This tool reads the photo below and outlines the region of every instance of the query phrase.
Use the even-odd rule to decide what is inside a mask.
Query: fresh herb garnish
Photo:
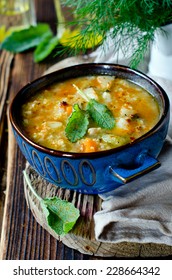
[[[111,129],[114,127],[115,123],[115,119],[112,113],[105,104],[100,103],[94,99],[89,98],[87,94],[81,90],[74,84],[73,85],[77,90],[78,94],[88,102],[87,104],[86,111],[80,109],[77,103],[74,106],[74,111],[70,117],[65,130],[67,138],[72,142],[75,142],[83,137],[86,133],[88,128],[89,122],[89,117],[91,117],[96,124],[97,125],[102,128]]]
[[[100,103],[94,99],[90,98],[85,92],[81,90],[74,84],[73,85],[77,90],[78,94],[88,102],[87,107],[88,108],[86,108],[89,113],[91,117],[96,123],[96,124],[102,128],[111,129],[113,128],[115,124],[115,120],[113,115],[112,113],[106,105]]]
[[[96,123],[96,124],[102,128],[111,129],[113,128],[115,124],[115,120],[114,117],[111,112],[106,105],[102,104],[101,104],[94,99],[92,99],[88,102],[87,107],[87,109],[91,117]]]
[[[75,104],[73,108],[74,108],[74,110],[69,118],[65,131],[67,137],[71,142],[75,142],[83,137],[86,133],[89,123],[89,116],[87,112],[79,108],[78,104]]]
[[[73,204],[65,200],[62,200],[58,197],[44,198],[44,199],[39,196],[34,189],[28,176],[25,170],[23,171],[24,177],[30,190],[33,194],[40,202],[40,204],[44,213],[49,227],[55,231],[58,235],[63,236],[69,232],[72,229],[80,215],[79,210],[75,208]]]

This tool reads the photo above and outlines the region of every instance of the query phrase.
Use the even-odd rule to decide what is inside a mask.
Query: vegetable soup
[[[159,119],[159,107],[157,102],[151,94],[139,86],[127,80],[110,76],[87,76],[72,79],[54,84],[48,87],[30,98],[22,107],[22,112],[23,128],[31,140],[45,147],[56,150],[81,153],[101,151],[110,149],[124,145],[132,142],[147,132],[156,125]]]

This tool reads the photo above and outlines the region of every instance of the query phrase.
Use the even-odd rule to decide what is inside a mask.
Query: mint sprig
[[[58,235],[63,236],[69,232],[72,229],[76,222],[79,216],[79,209],[75,208],[73,204],[65,200],[62,200],[58,197],[53,197],[51,198],[45,198],[41,201],[41,205],[44,212],[45,213],[48,224]]]
[[[44,214],[46,218],[48,226],[53,230],[60,236],[64,236],[66,234],[72,229],[80,215],[80,213],[78,209],[71,203],[65,200],[62,200],[58,197],[42,198],[37,194],[32,185],[30,179],[25,170],[23,171],[24,177],[30,190],[33,194],[40,202],[41,207]]]
[[[75,142],[82,138],[85,135],[88,128],[89,122],[89,116],[87,112],[79,108],[78,104],[75,104],[73,108],[74,110],[69,118],[65,131],[67,137],[71,142]]]
[[[77,90],[78,94],[88,102],[87,104],[86,111],[80,109],[77,103],[74,106],[74,111],[70,117],[65,130],[67,138],[72,142],[75,142],[80,139],[86,134],[89,124],[89,117],[90,117],[95,121],[96,125],[102,128],[108,129],[112,129],[115,125],[115,119],[112,113],[106,105],[100,103],[94,99],[90,99],[86,93],[81,90],[74,84],[73,85]]]
[[[115,120],[113,115],[111,111],[109,110],[107,106],[98,102],[94,99],[92,99],[88,102],[87,107],[87,109],[91,117],[96,123],[99,127],[108,129],[112,129],[113,128],[115,124]]]

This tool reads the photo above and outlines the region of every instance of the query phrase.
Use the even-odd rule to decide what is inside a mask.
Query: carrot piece
[[[71,114],[73,109],[71,105],[67,105],[66,110],[68,116]]]
[[[62,110],[66,110],[64,111],[67,112],[68,117],[72,112],[73,109],[71,104],[70,106],[66,101],[62,101],[61,103],[60,101],[60,107],[64,109]]]
[[[98,148],[96,141],[92,139],[88,138],[87,138],[83,141],[82,145],[83,143],[83,152],[95,152],[99,149]]]

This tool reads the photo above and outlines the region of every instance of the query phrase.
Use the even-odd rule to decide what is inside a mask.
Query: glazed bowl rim
[[[133,69],[128,66],[118,64],[106,63],[84,63],[80,64],[71,66],[60,69],[48,74],[42,76],[38,78],[27,84],[19,90],[12,100],[9,107],[9,118],[12,125],[21,138],[33,147],[41,152],[54,156],[58,157],[77,158],[75,159],[84,158],[97,158],[107,156],[114,153],[119,152],[129,147],[131,147],[144,140],[144,139],[149,137],[157,131],[163,124],[165,120],[168,115],[170,106],[169,99],[164,89],[160,85],[147,75],[138,70]],[[62,73],[67,70],[69,71],[76,68],[89,67],[115,68],[116,70],[121,69],[127,72],[127,71],[140,77],[147,80],[151,84],[155,87],[161,97],[164,104],[164,108],[161,117],[155,126],[146,133],[140,137],[136,139],[131,143],[126,144],[119,147],[101,151],[85,153],[68,152],[64,151],[51,149],[36,143],[29,138],[18,124],[13,114],[13,105],[16,99],[20,97],[21,93],[26,90],[31,86],[41,81],[46,77],[48,81],[48,78],[57,74]]]

